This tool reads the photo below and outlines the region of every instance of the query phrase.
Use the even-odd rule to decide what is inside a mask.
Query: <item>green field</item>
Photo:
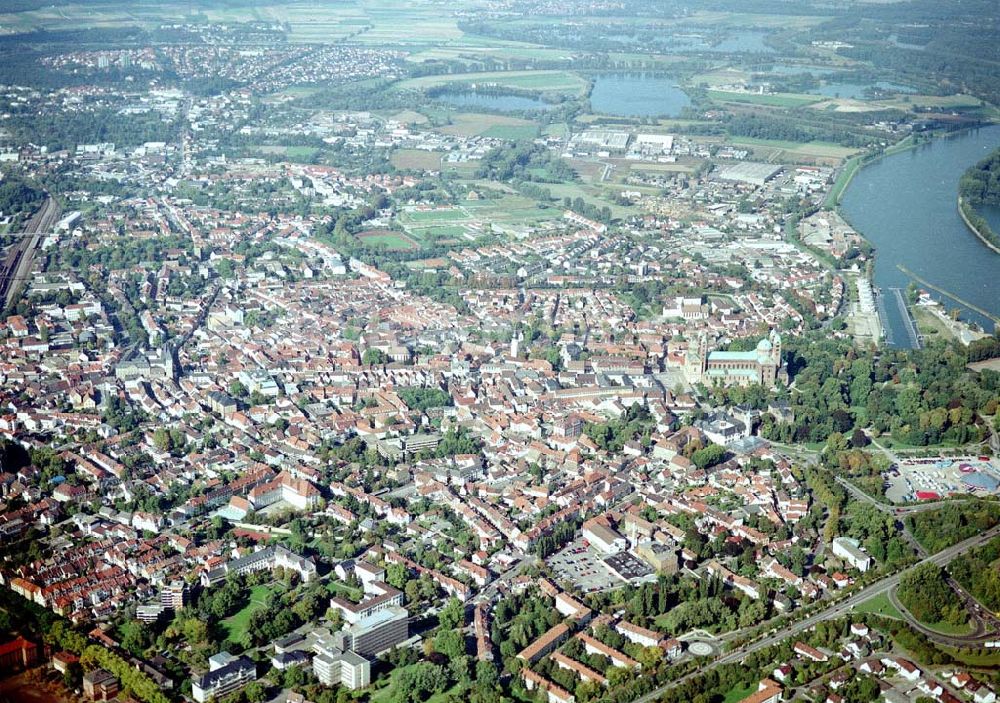
[[[426,223],[449,222],[464,221],[469,219],[469,215],[464,209],[454,208],[437,208],[430,210],[405,210],[399,217],[400,220],[414,223]]]
[[[722,102],[743,103],[779,107],[798,107],[818,102],[822,99],[821,96],[803,94],[787,93],[765,94],[742,93],[716,90],[707,90],[708,97],[715,101]]]
[[[428,170],[437,170],[441,168],[441,154],[438,152],[430,152],[425,150],[409,149],[399,149],[392,152],[391,161],[394,167],[401,169]]]
[[[526,140],[535,138],[538,134],[538,127],[532,123],[527,125],[497,125],[491,127],[481,134],[481,136],[492,138],[512,140]]]
[[[234,642],[241,641],[246,631],[252,612],[259,607],[265,605],[267,597],[273,590],[272,585],[259,585],[252,587],[248,604],[238,612],[222,621],[221,625],[227,639]]]
[[[856,606],[852,611],[862,613],[869,613],[901,620],[904,619],[901,613],[890,601],[888,595],[883,593]]]
[[[756,147],[770,147],[794,154],[830,158],[842,159],[856,153],[858,149],[844,146],[830,142],[813,141],[809,142],[797,142],[782,140],[773,140],[744,137],[735,137],[730,140],[733,145]]]
[[[467,231],[465,227],[452,225],[444,225],[425,228],[416,228],[408,231],[410,234],[422,240],[433,240],[439,238],[451,238],[462,237]]]
[[[831,190],[828,194],[824,202],[824,207],[828,208],[832,208],[838,205],[843,194],[852,179],[862,164],[862,157],[855,157],[848,160],[841,171],[838,175]]]
[[[482,136],[493,136],[499,138],[523,138],[518,135],[527,135],[527,139],[536,136],[538,129],[537,123],[528,120],[507,116],[482,113],[456,113],[448,115],[449,124],[436,129],[442,133],[461,137]]]
[[[265,154],[276,154],[284,156],[290,160],[306,162],[310,161],[319,151],[317,148],[305,146],[281,146],[263,145],[254,148],[258,151]]]
[[[383,246],[388,249],[403,251],[417,249],[419,245],[404,235],[399,233],[388,230],[363,232],[356,235],[359,240],[370,246]]]
[[[996,650],[985,650],[973,652],[967,652],[961,649],[946,647],[941,646],[941,649],[950,655],[957,661],[967,666],[974,667],[994,669],[1000,666],[1000,651]]]
[[[924,626],[939,633],[946,635],[951,635],[962,636],[970,634],[973,630],[970,624],[967,622],[961,625],[956,625],[945,622],[925,623],[921,622]]]

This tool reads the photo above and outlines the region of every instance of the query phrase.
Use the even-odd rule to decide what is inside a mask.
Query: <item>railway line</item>
[[[30,276],[34,254],[45,234],[51,231],[60,214],[60,207],[54,199],[49,197],[42,206],[29,220],[22,235],[16,243],[11,246],[0,266],[0,300],[3,308],[8,308],[15,303],[22,284],[26,282]]]

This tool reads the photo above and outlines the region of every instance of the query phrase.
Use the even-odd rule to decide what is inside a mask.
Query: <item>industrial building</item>
[[[783,168],[779,165],[754,162],[741,162],[721,168],[716,176],[722,180],[749,184],[756,186],[762,186],[775,177]]]

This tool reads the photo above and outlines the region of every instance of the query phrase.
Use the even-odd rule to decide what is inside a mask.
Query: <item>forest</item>
[[[959,191],[961,197],[973,205],[990,204],[1000,204],[1000,147],[967,171],[960,180]]]
[[[918,620],[929,625],[939,624],[960,627],[968,623],[968,615],[957,594],[947,582],[945,572],[942,567],[932,563],[924,563],[908,571],[901,576],[897,594],[902,605]]]
[[[1000,610],[1000,571],[997,567],[997,563],[1000,558],[1000,538],[995,538],[983,546],[972,550],[954,561],[950,566],[950,575],[988,609],[995,612]]]
[[[857,350],[848,342],[811,335],[789,341],[787,363],[796,383],[789,400],[795,417],[791,422],[778,422],[766,414],[760,433],[766,438],[786,442],[827,442],[836,432],[845,437],[854,437],[854,429],[867,429],[873,436],[888,435],[893,441],[918,446],[945,444],[958,445],[981,440],[987,433],[984,416],[995,416],[1000,402],[1000,374],[988,370],[977,373],[968,371],[969,353],[959,345],[941,342],[913,351],[884,350],[876,354],[869,350]],[[993,346],[983,345],[976,355],[992,354]]]
[[[922,512],[907,517],[906,522],[914,537],[929,553],[934,553],[989,529],[1000,522],[1000,503],[981,500],[957,501],[937,510]]]

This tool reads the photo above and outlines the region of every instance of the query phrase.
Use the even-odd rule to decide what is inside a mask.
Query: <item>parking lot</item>
[[[954,494],[976,493],[986,495],[996,494],[1000,485],[1000,472],[995,462],[974,457],[936,457],[921,459],[904,459],[886,474],[887,487],[886,496],[894,502],[932,500]]]
[[[556,580],[563,580],[573,583],[581,592],[588,593],[621,586],[621,581],[614,577],[600,561],[605,556],[593,548],[585,546],[583,538],[577,538],[563,549],[545,560],[552,570]]]

